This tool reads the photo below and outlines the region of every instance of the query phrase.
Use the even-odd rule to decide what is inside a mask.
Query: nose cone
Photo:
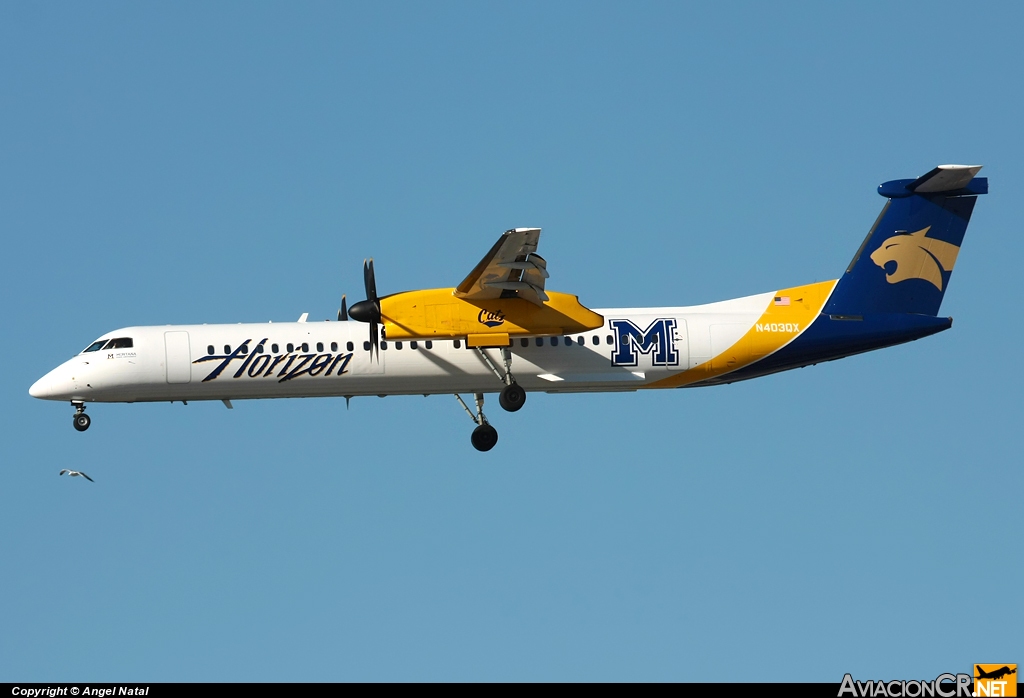
[[[41,399],[45,399],[49,396],[50,384],[49,374],[39,379],[30,387],[29,392],[30,396]]]
[[[33,398],[53,400],[62,400],[68,397],[73,390],[72,381],[68,380],[67,372],[62,365],[43,376],[30,387],[29,393]]]

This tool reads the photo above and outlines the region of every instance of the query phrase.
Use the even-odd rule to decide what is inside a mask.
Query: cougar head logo
[[[871,260],[884,270],[887,263],[896,262],[896,268],[891,273],[887,271],[886,280],[891,284],[914,278],[931,282],[940,292],[943,288],[942,271],[952,271],[959,249],[956,245],[932,238],[926,237],[931,225],[921,230],[908,234],[897,234],[885,240],[880,247],[870,255]]]

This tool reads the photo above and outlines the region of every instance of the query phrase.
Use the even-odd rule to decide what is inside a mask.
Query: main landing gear
[[[512,355],[509,347],[502,347],[501,351],[505,371],[500,371],[483,347],[474,347],[480,357],[504,385],[499,395],[499,404],[505,411],[514,412],[522,408],[526,400],[526,391],[516,381],[511,370]],[[489,451],[496,445],[498,438],[497,430],[490,425],[483,413],[484,393],[475,393],[476,413],[472,411],[457,393],[455,397],[477,426],[472,433],[471,441],[475,449],[484,452]]]
[[[72,405],[77,409],[73,418],[73,425],[76,430],[80,432],[83,432],[87,430],[91,424],[91,419],[85,412],[85,407],[84,402],[78,401],[72,401]]]
[[[522,408],[526,400],[526,391],[516,381],[511,370],[512,355],[508,347],[501,348],[502,355],[505,371],[501,372],[482,348],[477,347],[476,349],[480,356],[496,375],[505,385],[499,396],[499,405],[508,412],[515,412]]]
[[[499,395],[499,403],[502,408],[509,412],[514,412],[518,410],[525,404],[526,396],[526,391],[520,386],[516,382],[512,382],[505,387]]]
[[[483,393],[475,393],[476,415],[470,410],[460,395],[456,394],[456,398],[477,426],[471,434],[471,443],[478,451],[485,452],[490,450],[496,445],[498,438],[497,430],[489,424],[483,412],[484,397]]]

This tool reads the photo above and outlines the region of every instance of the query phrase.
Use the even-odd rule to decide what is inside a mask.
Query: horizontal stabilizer
[[[949,164],[939,166],[919,178],[910,184],[906,188],[916,193],[925,194],[956,191],[965,188],[967,185],[982,168],[982,166],[973,166]]]

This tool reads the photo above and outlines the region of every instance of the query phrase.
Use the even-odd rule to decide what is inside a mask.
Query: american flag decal
[[[790,306],[790,296],[778,296],[774,298],[774,305],[779,306]]]

